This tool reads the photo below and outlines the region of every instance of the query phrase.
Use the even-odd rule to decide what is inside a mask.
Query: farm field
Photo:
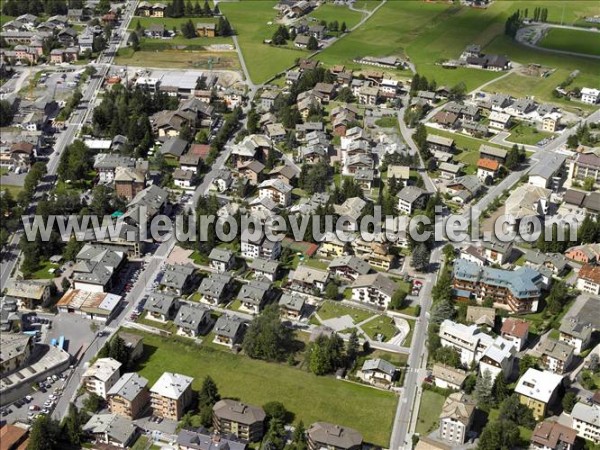
[[[267,45],[262,42],[266,39],[271,39],[273,34],[276,30],[277,24],[268,25],[267,23],[275,20],[276,12],[273,8],[277,2],[273,0],[246,0],[232,3],[226,2],[219,4],[220,9],[226,16],[237,34],[237,38],[251,78],[254,83],[263,83],[276,74],[283,71],[294,64],[297,59],[306,57],[309,53],[299,49],[283,48]]]
[[[280,401],[294,414],[296,423],[301,420],[307,425],[319,420],[342,424],[359,430],[368,442],[384,447],[388,445],[397,398],[391,393],[337,380],[333,377],[318,377],[305,371],[285,365],[254,360],[222,350],[181,342],[131,330],[131,332],[144,335],[144,354],[136,370],[153,384],[164,371],[172,371],[194,377],[193,389],[199,389],[205,376],[210,375],[215,381],[222,396],[238,398],[250,404],[262,405],[270,401]]]
[[[600,56],[600,33],[596,32],[582,31],[569,29],[551,28],[543,39],[539,43],[540,46],[546,48]]]
[[[324,20],[328,23],[337,20],[341,26],[344,21],[349,29],[351,28],[361,21],[363,14],[359,12],[350,10],[348,7],[328,4],[324,4],[311,13],[310,17],[317,19],[319,21]]]

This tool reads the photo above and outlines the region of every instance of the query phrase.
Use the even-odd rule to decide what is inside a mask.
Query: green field
[[[348,30],[359,23],[362,18],[363,14],[356,11],[351,11],[348,7],[335,5],[325,4],[316,9],[310,16],[320,21],[323,20],[330,22],[337,20],[341,26],[342,22],[346,23]]]
[[[354,2],[354,8],[360,10],[371,11],[375,9],[381,2],[380,0],[358,0]]]
[[[135,369],[152,384],[167,370],[194,377],[193,389],[199,389],[205,376],[210,375],[216,382],[222,396],[237,398],[250,404],[262,405],[270,401],[280,401],[294,414],[296,422],[302,420],[306,426],[318,420],[326,421],[354,428],[362,433],[366,441],[384,447],[388,446],[397,399],[395,394],[337,380],[332,377],[318,377],[302,370],[285,365],[262,362],[232,353],[192,344],[187,345],[172,339],[166,339],[132,330],[135,334],[144,334],[144,357]]]
[[[141,50],[134,53],[130,47],[123,49],[119,49],[118,54],[115,59],[115,64],[127,65],[137,67],[174,68],[214,69],[235,70],[239,69],[239,61],[235,52],[212,52],[201,50],[161,50],[147,51]]]
[[[277,26],[274,22],[276,11],[272,8],[278,3],[274,0],[246,0],[238,2],[221,2],[219,6],[221,10],[227,17],[235,31],[251,78],[254,83],[263,83],[274,75],[294,65],[295,61],[300,58],[306,57],[308,53],[299,49],[283,48],[267,45],[262,42],[266,39],[271,39]],[[273,22],[272,26],[267,24]]]
[[[199,23],[217,23],[218,19],[211,17],[194,17],[174,18],[166,17],[162,18],[146,17],[139,17],[135,16],[131,21],[127,30],[135,30],[139,21],[139,23],[143,28],[147,28],[151,25],[157,24],[164,25],[167,30],[171,30],[174,28],[179,32],[181,32],[181,26],[191,20],[194,24]]]
[[[440,415],[445,399],[442,395],[432,391],[424,390],[421,399],[417,422],[415,431],[421,435],[427,435],[437,427]]]
[[[378,316],[369,321],[361,326],[361,327],[365,332],[371,339],[376,340],[377,335],[380,334],[384,335],[383,341],[388,341],[398,333],[398,329],[396,327],[392,318],[385,316]]]
[[[16,199],[19,193],[23,190],[23,186],[16,186],[12,185],[0,184],[0,190],[3,191],[5,190],[10,192],[13,198]]]
[[[350,315],[352,318],[355,324],[364,321],[375,314],[361,309],[349,307],[338,302],[326,300],[322,303],[317,312],[319,316],[322,320],[327,320],[332,318],[341,317],[345,315]]]
[[[510,130],[511,134],[506,140],[512,142],[520,144],[530,145],[534,145],[545,138],[552,136],[552,133],[537,130],[535,126],[523,123],[519,123]]]
[[[600,56],[600,33],[596,32],[574,30],[570,29],[553,28],[548,31],[546,35],[539,43],[540,46],[546,48]]]

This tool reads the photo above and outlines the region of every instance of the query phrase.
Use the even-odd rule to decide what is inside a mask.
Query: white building
[[[497,337],[492,344],[486,349],[481,358],[479,368],[481,374],[485,373],[486,370],[489,371],[493,382],[498,375],[502,374],[505,378],[509,376],[511,371],[515,355],[517,351],[513,342],[507,340],[501,337]]]
[[[588,104],[595,104],[597,103],[600,96],[600,90],[596,89],[588,88],[582,88],[581,91],[581,101]]]
[[[489,347],[493,344],[494,340],[492,337],[482,332],[476,324],[466,326],[447,319],[442,322],[439,332],[442,347],[453,347],[459,352],[461,359],[461,363],[467,366],[474,362],[478,362]]]
[[[386,276],[380,273],[358,276],[351,286],[352,296],[353,301],[364,303],[379,307],[387,308],[394,294],[400,288],[396,283]]]
[[[475,410],[475,405],[467,399],[465,394],[456,392],[452,394],[445,400],[440,417],[440,439],[460,445],[465,443],[467,435],[472,424]]]
[[[600,405],[595,404],[589,405],[582,403],[577,403],[574,407],[571,413],[572,421],[572,426],[576,431],[578,436],[596,443],[600,443]]]
[[[514,392],[519,395],[520,403],[532,410],[534,416],[537,420],[541,420],[545,416],[548,406],[556,400],[557,389],[562,382],[563,376],[551,372],[538,370],[533,368],[529,368],[524,375],[519,378]]]
[[[504,130],[508,128],[510,124],[511,118],[509,114],[492,111],[489,116],[489,127],[495,129],[500,130]]]
[[[122,364],[113,358],[100,358],[87,369],[83,376],[83,385],[89,393],[93,393],[105,399],[108,392],[119,379],[120,377],[120,368]]]
[[[288,206],[291,202],[291,193],[293,188],[289,185],[278,179],[270,179],[264,181],[258,186],[259,198],[268,198],[277,204],[284,207]]]
[[[432,369],[432,375],[434,379],[435,386],[445,389],[452,389],[457,391],[461,389],[468,375],[466,371],[442,364],[436,363]]]
[[[574,317],[571,317],[563,320],[559,329],[560,333],[559,340],[573,347],[575,355],[578,355],[587,348],[591,341],[593,329],[591,324],[586,322],[581,321]]]

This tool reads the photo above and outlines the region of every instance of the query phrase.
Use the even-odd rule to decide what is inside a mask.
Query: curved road
[[[542,47],[537,45],[537,42],[544,37],[544,33],[547,28],[557,28],[596,33],[600,33],[600,30],[595,29],[562,25],[557,25],[546,23],[540,23],[536,22],[522,28],[518,31],[515,39],[518,43],[530,48],[548,53],[578,57],[594,59],[600,60],[600,55],[595,55],[568,51]],[[528,41],[525,35],[527,31],[530,31],[536,33],[535,42]]]

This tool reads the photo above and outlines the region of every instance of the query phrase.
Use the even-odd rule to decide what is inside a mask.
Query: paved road
[[[600,30],[593,28],[588,28],[554,24],[548,23],[535,22],[528,26],[522,28],[517,32],[516,39],[518,43],[536,50],[554,54],[571,56],[585,58],[600,59],[600,56],[585,53],[581,53],[542,47],[537,45],[540,40],[544,37],[548,28],[557,28],[573,30],[594,33],[599,33]],[[533,37],[529,36],[532,33],[534,33]]]
[[[397,407],[390,445],[389,449],[412,449],[411,437],[419,407],[422,382],[426,376],[427,352],[426,346],[427,332],[429,324],[429,312],[432,302],[431,293],[437,279],[437,272],[427,274],[424,278],[424,283],[420,293],[421,305],[421,314],[416,321],[406,371],[404,386]],[[439,264],[442,260],[441,245],[432,251],[431,264]]]

